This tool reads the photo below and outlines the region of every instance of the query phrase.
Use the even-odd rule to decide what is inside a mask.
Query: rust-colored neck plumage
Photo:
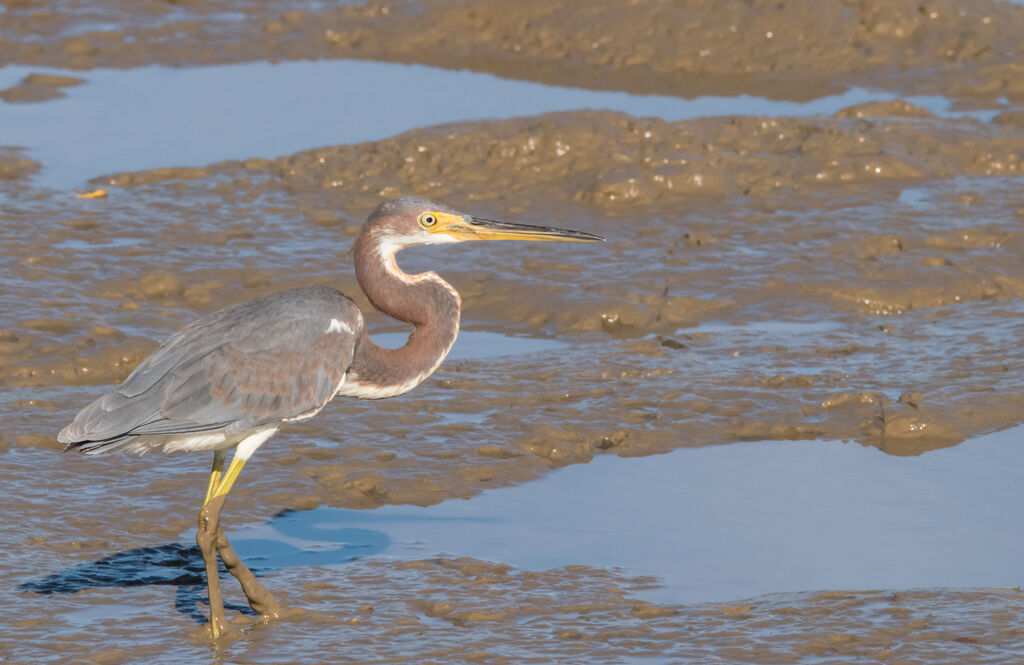
[[[413,324],[414,330],[403,347],[394,350],[381,347],[372,342],[365,330],[342,392],[354,396],[369,398],[389,397],[407,392],[436,370],[454,344],[459,328],[461,301],[455,289],[433,272],[411,275],[404,273],[397,265],[394,254],[403,247],[400,243],[389,241],[382,230],[365,229],[356,240],[354,250],[356,276],[360,286],[377,309],[395,319]]]

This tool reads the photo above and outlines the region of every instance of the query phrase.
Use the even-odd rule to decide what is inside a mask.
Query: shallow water
[[[851,105],[897,98],[895,93],[854,88],[802,104],[750,96],[682,98],[558,87],[500,78],[492,75],[415,65],[337,60],[313,62],[256,63],[188,68],[145,67],[127,70],[95,69],[84,75],[88,84],[67,89],[65,97],[42,104],[0,104],[0,133],[5,143],[29,147],[29,155],[46,165],[34,182],[61,190],[82,186],[90,178],[111,172],[205,164],[226,159],[277,156],[320,146],[378,140],[421,126],[484,119],[506,118],[582,108],[616,110],[640,117],[652,116],[672,121],[707,116],[738,114],[772,116],[830,114]],[[0,89],[11,86],[33,71],[82,77],[81,72],[20,66],[0,67]],[[906,99],[941,115],[963,115],[968,112],[949,112],[950,101],[938,96],[914,96]],[[977,111],[970,114],[989,119],[994,111]]]
[[[505,356],[523,356],[547,353],[566,348],[568,343],[555,339],[542,339],[523,336],[506,335],[489,331],[461,330],[448,358],[453,361],[466,360],[480,360]],[[405,332],[379,332],[370,334],[376,343],[387,348],[397,348],[405,344],[409,334]]]
[[[287,513],[263,524],[235,530],[234,544],[253,566],[332,565],[362,555],[402,560],[442,556],[504,561],[520,569],[539,570],[575,565],[621,568],[626,574],[656,577],[661,586],[639,595],[655,602],[689,604],[710,601],[733,601],[760,594],[841,589],[1019,586],[1024,539],[1013,518],[1024,499],[1024,430],[1018,428],[984,436],[956,447],[913,458],[889,457],[872,448],[835,442],[759,442],[710,447],[639,459],[599,459],[590,464],[563,469],[531,484],[487,492],[467,501],[449,501],[433,507],[385,506],[371,512],[327,508]]]

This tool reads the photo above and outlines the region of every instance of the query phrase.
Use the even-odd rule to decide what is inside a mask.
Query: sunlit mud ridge
[[[1024,409],[1024,364],[1018,350],[1024,324],[1020,176],[1024,137],[1018,125],[963,119],[855,117],[878,111],[861,107],[832,118],[713,118],[670,123],[609,113],[585,112],[423,129],[377,143],[318,149],[286,157],[114,175],[93,182],[110,190],[109,198],[90,201],[14,186],[2,211],[7,240],[0,264],[19,287],[4,294],[6,311],[18,313],[0,328],[0,375],[12,412],[0,445],[57,447],[50,436],[91,391],[69,387],[117,383],[164,337],[205,311],[292,286],[317,283],[336,285],[369,310],[352,277],[347,251],[362,218],[380,199],[414,191],[487,216],[581,228],[610,238],[608,245],[578,248],[571,258],[554,247],[511,247],[498,257],[470,246],[444,253],[441,271],[463,294],[465,328],[561,339],[566,350],[533,357],[510,350],[500,359],[447,362],[433,379],[406,398],[372,404],[343,401],[275,444],[280,464],[293,470],[293,484],[269,498],[294,507],[430,503],[532,478],[554,466],[586,461],[601,453],[640,455],[688,446],[766,439],[857,439],[897,455],[915,454],[1018,422]],[[412,270],[437,268],[438,251],[426,250],[401,261]],[[884,112],[926,116],[901,103]]]
[[[627,3],[605,0],[584,3],[531,0],[510,4],[501,0],[423,3],[413,0],[373,1],[364,6],[307,9],[290,2],[254,3],[230,0],[206,3],[150,3],[127,12],[118,2],[81,3],[65,0],[41,7],[32,2],[8,5],[0,35],[0,61],[76,68],[223,63],[262,60],[356,58],[419,63],[492,72],[502,76],[590,87],[679,95],[752,93],[775,98],[809,99],[851,84],[989,100],[1024,98],[1021,35],[1024,31],[1024,8],[996,0],[915,2],[890,0],[755,2],[708,0],[675,4],[646,0]]]
[[[290,568],[275,572],[275,579],[290,590],[286,600],[293,607],[276,626],[255,625],[244,616],[237,623],[243,632],[232,641],[218,645],[223,657],[257,663],[276,662],[279,654],[295,652],[295,636],[315,631],[317,641],[300,652],[330,658],[338,654],[359,663],[448,662],[565,662],[618,663],[644,657],[663,662],[802,662],[808,659],[837,659],[842,662],[898,662],[937,665],[1011,661],[1024,647],[1016,619],[1024,609],[1024,595],[1015,590],[928,590],[775,594],[746,600],[685,606],[652,604],[634,597],[654,582],[580,565],[537,572],[513,570],[507,565],[465,558],[436,558],[407,561],[360,561],[336,570],[313,567]],[[35,600],[40,606],[59,605],[67,616],[93,606],[100,629],[78,633],[75,640],[56,645],[64,659],[92,658],[105,663],[139,662],[172,663],[201,659],[210,649],[189,614],[195,591],[187,575],[180,575],[177,612],[169,620],[163,585],[171,584],[180,563],[172,557],[162,563],[167,580],[154,579],[133,594],[139,604],[131,609],[117,605],[116,589],[102,589],[102,576],[85,572]],[[0,648],[20,662],[36,662],[53,654],[49,631],[65,622],[59,616],[50,621],[18,620],[18,640],[0,636]],[[108,627],[107,613],[128,611],[132,616],[131,626]],[[166,640],[169,624],[193,639]],[[132,641],[130,651],[111,637]]]
[[[514,210],[538,194],[579,204],[613,215],[628,212],[665,212],[692,205],[704,197],[720,201],[736,196],[776,199],[791,196],[794,191],[820,191],[824,185],[906,181],[963,176],[1018,175],[1024,173],[1024,131],[1014,123],[985,123],[972,119],[939,119],[905,102],[857,106],[838,112],[839,117],[779,118],[728,116],[671,122],[607,112],[571,112],[493,122],[468,123],[415,130],[387,141],[307,151],[272,161],[255,160],[214,165],[206,169],[165,169],[118,175],[95,182],[124,186],[225,175],[235,178],[264,174],[276,177],[289,192],[327,191],[354,214],[374,197],[392,196],[399,188],[427,192],[438,198],[455,197],[504,202]]]

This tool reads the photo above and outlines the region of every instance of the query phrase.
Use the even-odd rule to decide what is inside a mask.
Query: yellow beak
[[[588,242],[604,242],[604,238],[588,233],[573,230],[512,223],[466,216],[462,220],[447,227],[444,232],[461,240],[510,240]]]

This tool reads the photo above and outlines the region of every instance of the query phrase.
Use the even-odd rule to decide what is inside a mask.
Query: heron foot
[[[222,529],[218,529],[215,541],[216,550],[227,569],[239,582],[251,608],[258,613],[265,623],[279,619],[283,611],[274,597],[257,579],[250,569],[245,565],[234,551]]]
[[[210,620],[209,624],[211,636],[216,639],[227,630],[228,624],[224,610],[223,601],[220,588],[218,559],[215,545],[217,537],[217,533],[220,529],[219,522],[219,504],[216,511],[210,511],[211,507],[208,503],[200,512],[196,540],[197,545],[204,559],[210,612]]]
[[[214,619],[212,615],[208,624],[209,635],[214,641],[234,631],[234,629],[227,623],[226,619]]]

